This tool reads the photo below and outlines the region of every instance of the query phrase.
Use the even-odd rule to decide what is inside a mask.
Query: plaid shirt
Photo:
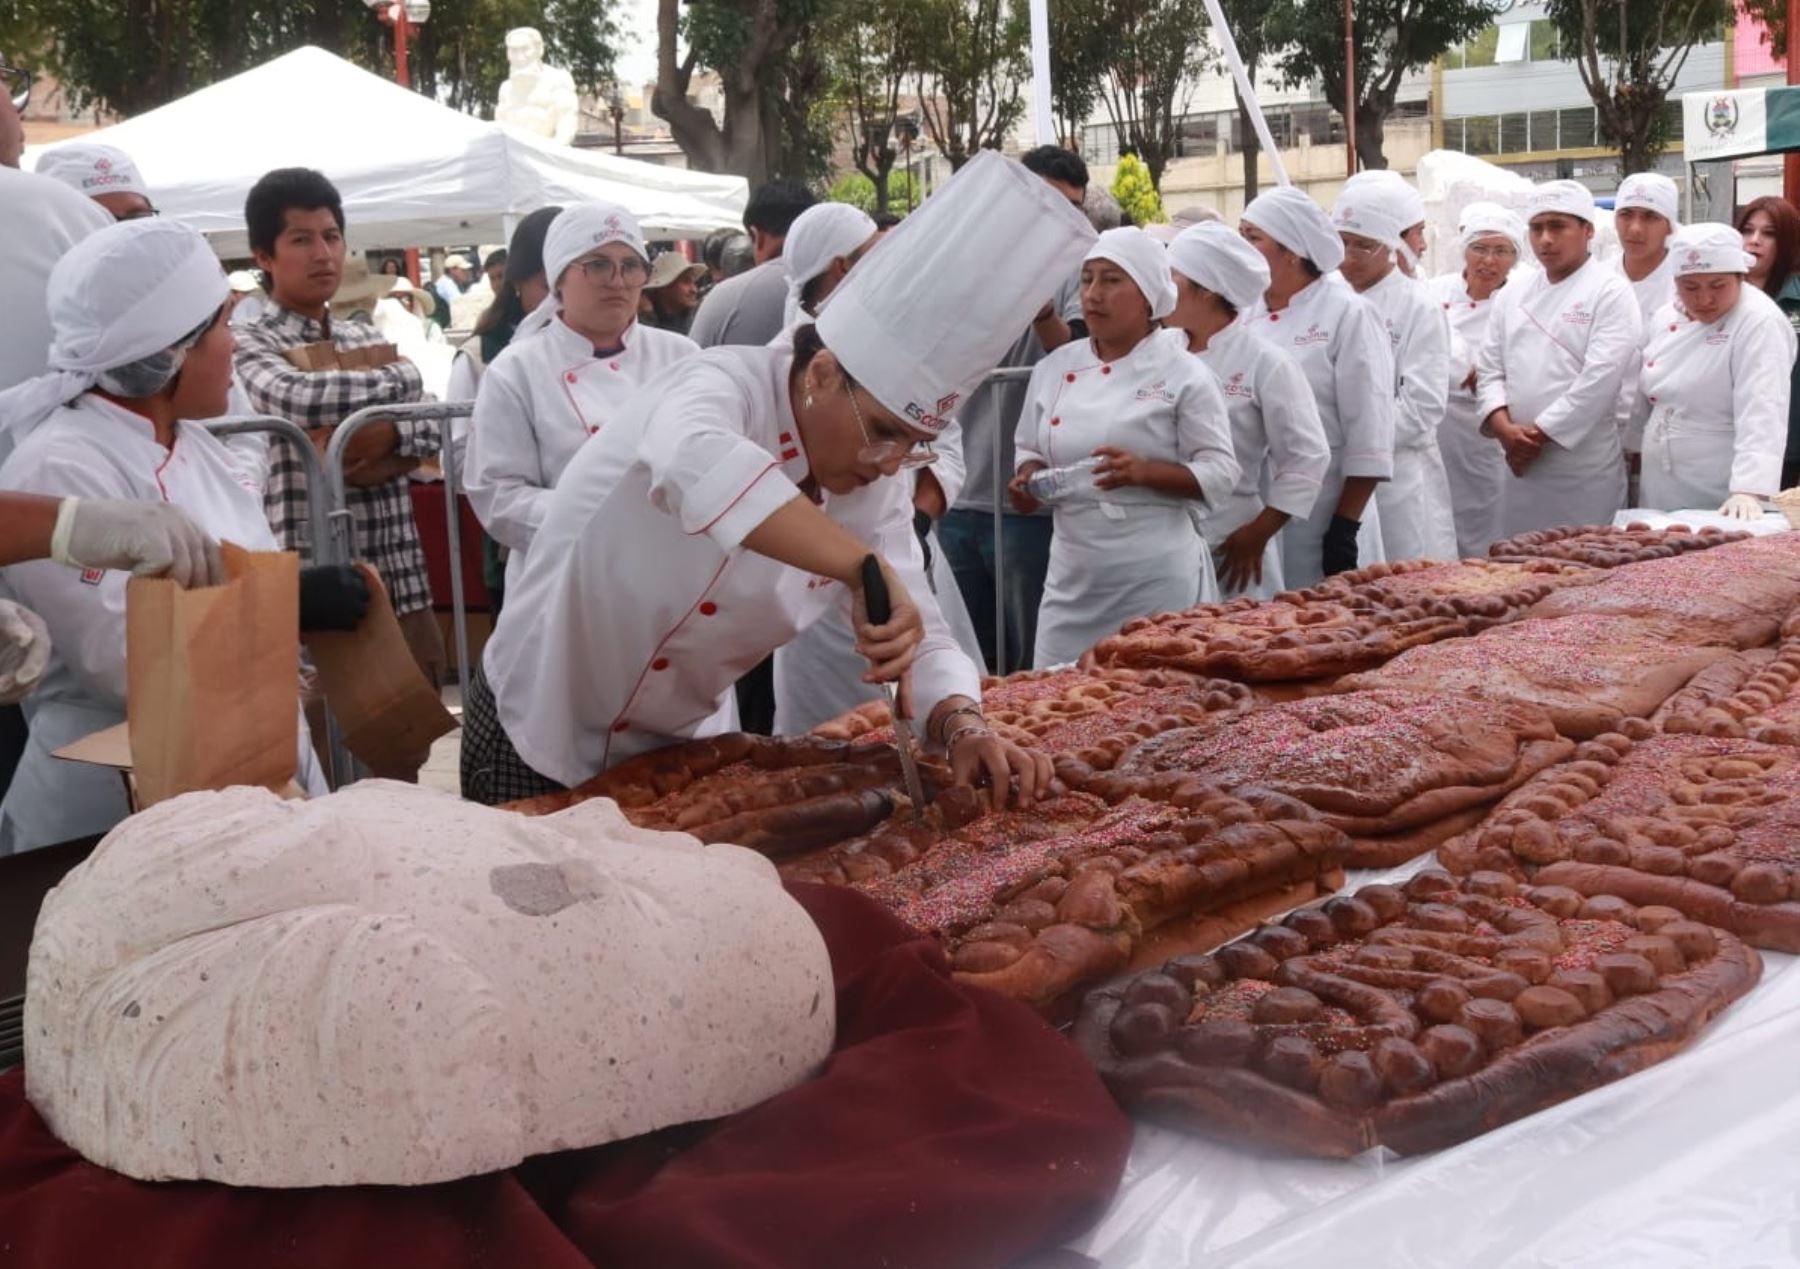
[[[377,369],[345,371],[302,371],[284,357],[285,349],[324,339],[321,325],[273,302],[259,318],[233,331],[237,339],[236,372],[256,411],[285,418],[307,429],[335,425],[359,409],[378,404],[415,402],[422,398],[422,379],[416,367],[406,359]],[[402,477],[378,486],[346,489],[355,531],[355,555],[373,565],[382,577],[398,614],[431,607],[428,575],[410,499],[408,478]],[[265,508],[278,544],[311,559],[307,472],[290,441],[276,436],[269,441],[269,476],[264,492]],[[399,455],[425,458],[438,453],[438,424],[434,421],[397,421]],[[333,318],[332,341],[341,350],[387,342],[374,326],[357,320]]]

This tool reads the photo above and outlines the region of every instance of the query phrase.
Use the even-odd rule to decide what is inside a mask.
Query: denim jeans
[[[969,612],[990,672],[1005,673],[1030,668],[1039,608],[1049,561],[1053,520],[1048,516],[1021,516],[1009,513],[1002,516],[1005,623],[1004,661],[997,657],[994,644],[995,600],[993,515],[987,512],[953,509],[938,523],[938,537]]]

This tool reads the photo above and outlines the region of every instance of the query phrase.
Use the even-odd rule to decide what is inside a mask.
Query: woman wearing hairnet
[[[40,685],[24,702],[31,728],[29,745],[0,810],[0,853],[10,853],[104,832],[129,812],[122,787],[113,772],[54,759],[55,749],[126,718],[125,589],[121,555],[84,551],[78,541],[87,499],[121,499],[179,507],[206,533],[256,551],[275,549],[258,488],[222,443],[193,420],[224,414],[231,385],[233,341],[227,321],[229,287],[215,256],[197,231],[172,221],[142,220],[111,225],[82,241],[58,262],[49,280],[48,303],[53,330],[49,372],[0,394],[0,423],[18,444],[0,472],[0,489],[79,499],[71,514],[68,543],[48,561],[9,565],[0,575],[7,593],[43,618],[53,646]],[[302,571],[302,629],[352,628],[360,619],[368,594],[353,570],[329,567]],[[297,715],[300,779],[311,791],[322,791],[316,761]],[[88,565],[78,573],[55,558]]]
[[[1131,619],[1218,598],[1213,569],[1188,508],[1195,500],[1215,509],[1232,494],[1239,472],[1223,398],[1214,376],[1189,354],[1186,332],[1161,328],[1178,298],[1165,248],[1138,228],[1104,232],[1088,254],[1081,272],[1081,303],[1090,338],[1062,346],[1035,367],[1016,433],[1017,472],[1011,484],[1014,506],[1027,515],[1039,505],[1029,483],[1035,472],[1098,460],[1090,471],[1073,472],[1066,495],[1054,505],[1055,528],[1033,662],[1041,669],[1073,661]]]

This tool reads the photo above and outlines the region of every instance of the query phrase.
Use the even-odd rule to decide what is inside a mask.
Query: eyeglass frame
[[[927,467],[937,462],[938,457],[929,440],[914,442],[892,441],[876,442],[871,435],[855,395],[858,385],[845,374],[845,389],[865,444],[856,455],[857,460],[884,469],[891,463],[897,462],[895,473]]]
[[[35,81],[34,73],[28,68],[14,65],[0,58],[0,78],[7,81],[9,90],[8,94],[16,111],[22,114],[29,104],[30,94]],[[15,89],[11,86],[16,82],[21,82],[24,87]]]
[[[1361,260],[1371,258],[1382,252],[1391,252],[1393,248],[1377,240],[1369,239],[1369,246],[1355,246],[1344,240],[1344,235],[1340,232],[1340,239],[1346,254],[1354,255]]]
[[[1466,253],[1485,260],[1498,260],[1507,258],[1518,259],[1520,254],[1518,248],[1509,242],[1496,244],[1470,243],[1465,249]]]
[[[571,267],[579,268],[585,280],[603,285],[611,284],[616,279],[625,280],[626,285],[641,284],[648,281],[652,267],[636,253],[622,260],[600,255],[587,257],[574,262]],[[626,272],[628,268],[641,272],[641,277],[634,282],[626,279]],[[597,279],[595,274],[601,265],[606,267]]]

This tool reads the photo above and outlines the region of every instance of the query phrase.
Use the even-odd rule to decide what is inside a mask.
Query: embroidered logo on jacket
[[[1567,324],[1585,326],[1590,326],[1594,319],[1593,313],[1587,309],[1583,302],[1577,301],[1561,315],[1560,320]]]
[[[1168,390],[1164,381],[1158,381],[1147,387],[1137,389],[1134,395],[1136,400],[1143,401],[1155,400],[1160,402],[1172,404],[1175,400],[1174,394]]]
[[[1321,328],[1318,324],[1314,322],[1304,333],[1294,336],[1293,341],[1294,345],[1299,346],[1322,344],[1329,342],[1330,332]]]
[[[105,570],[94,568],[88,568],[81,571],[80,580],[83,585],[97,586],[101,584],[105,576]]]
[[[1236,397],[1251,400],[1254,396],[1253,388],[1245,382],[1244,372],[1240,371],[1232,374],[1229,379],[1220,385],[1222,393],[1228,397]]]

